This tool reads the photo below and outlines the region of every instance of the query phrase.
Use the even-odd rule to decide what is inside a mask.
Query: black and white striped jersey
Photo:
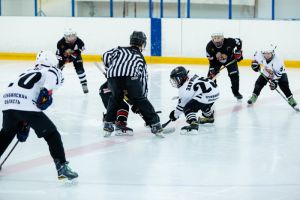
[[[132,47],[118,47],[110,50],[104,53],[102,59],[105,66],[106,72],[106,76],[107,78],[118,77],[138,77],[140,81],[141,81],[144,89],[144,94],[146,97],[148,89],[147,85],[148,77],[147,66],[144,57],[138,47],[130,46]]]

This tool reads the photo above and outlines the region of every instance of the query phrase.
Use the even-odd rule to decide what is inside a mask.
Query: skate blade
[[[76,185],[78,182],[78,178],[70,179],[70,180],[66,178],[66,179],[61,180],[63,184],[68,185]]]
[[[104,135],[102,136],[106,137],[110,137],[112,133],[113,132],[103,131],[104,133]]]
[[[176,131],[175,127],[171,127],[167,128],[164,128],[163,130],[163,134],[168,134],[172,133]]]
[[[116,131],[115,136],[132,136],[135,134],[131,131],[128,131],[124,132],[120,131]]]
[[[198,135],[198,131],[196,130],[190,130],[192,131],[185,130],[181,130],[180,133],[182,135]]]
[[[156,133],[155,136],[159,138],[166,138],[164,137],[162,132],[158,132],[160,133]]]

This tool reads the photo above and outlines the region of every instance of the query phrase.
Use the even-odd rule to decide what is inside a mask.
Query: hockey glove
[[[29,124],[23,121],[21,121],[18,123],[18,127],[17,138],[20,142],[25,142],[28,137],[30,128],[30,126],[28,125]]]
[[[216,75],[218,72],[214,69],[216,68],[211,67],[213,68],[209,68],[208,78],[211,79],[213,79]]]
[[[269,86],[271,90],[275,90],[277,88],[278,84],[278,82],[274,80],[272,80],[269,85]]]
[[[38,97],[37,100],[36,104],[38,108],[42,110],[46,110],[52,103],[52,92],[50,89],[49,92],[46,88],[42,88]]]
[[[252,69],[256,72],[260,71],[260,64],[255,60],[253,60],[251,66]]]
[[[178,118],[175,117],[175,110],[171,111],[171,112],[169,116],[169,119],[172,121],[176,121]]]
[[[238,63],[240,61],[243,60],[242,50],[240,49],[236,49],[234,52],[234,59],[237,60]]]

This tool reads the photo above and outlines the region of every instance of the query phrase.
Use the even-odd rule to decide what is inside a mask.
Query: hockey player
[[[124,98],[124,91],[128,92],[128,97],[132,102],[132,104],[137,106],[146,123],[150,125],[152,133],[159,137],[163,137],[162,132],[163,130],[160,123],[160,119],[147,97],[148,86],[147,88],[148,75],[146,63],[144,57],[141,52],[142,52],[146,45],[146,36],[143,32],[135,31],[130,35],[130,47],[118,47],[108,51],[103,54],[103,62],[107,71],[106,76],[108,80],[108,86],[112,92],[107,109],[107,114],[105,118],[104,127],[105,135],[110,136],[114,130],[113,123],[116,119],[116,114],[115,114],[120,107],[120,105]],[[125,129],[128,127],[124,126],[121,128]]]
[[[48,145],[50,153],[54,161],[58,175],[58,179],[66,179],[71,180],[78,177],[78,174],[70,169],[66,160],[64,149],[60,134],[51,120],[47,117],[43,111],[51,105],[52,101],[52,90],[58,88],[63,82],[63,78],[61,70],[57,68],[58,61],[54,53],[47,51],[42,51],[37,54],[36,64],[35,68],[28,70],[20,75],[17,80],[9,84],[7,89],[2,98],[3,108],[3,122],[0,137],[0,155],[1,157],[16,135],[20,142],[24,142],[27,138],[30,127],[34,130],[36,134],[39,138],[44,138]]]
[[[172,86],[179,89],[179,98],[178,103],[175,110],[172,111],[169,116],[170,120],[173,121],[177,120],[182,112],[184,113],[187,121],[188,125],[181,128],[182,132],[198,131],[198,124],[213,123],[214,121],[214,112],[213,105],[219,97],[219,91],[215,82],[210,79],[196,75],[197,74],[190,75],[188,70],[181,66],[179,66],[171,71],[170,77],[170,81]],[[196,119],[196,114],[200,109],[202,112],[203,118]]]
[[[275,53],[276,45],[269,45],[260,52],[255,52],[254,59],[251,66],[253,70],[257,72],[261,72],[261,73],[256,81],[252,96],[248,101],[248,104],[254,104],[259,96],[262,89],[269,81],[270,83],[269,85],[271,90],[275,90],[279,84],[279,87],[287,98],[289,104],[297,110],[298,109],[297,103],[293,97],[289,87],[289,83],[287,73],[286,74],[284,63]]]
[[[207,57],[209,61],[209,68],[208,77],[212,78],[218,74],[222,65],[225,65],[234,60],[238,61],[233,63],[226,67],[231,81],[231,87],[233,95],[239,100],[244,97],[239,93],[239,72],[237,63],[243,59],[242,50],[242,41],[238,38],[224,38],[223,33],[213,33],[211,36],[211,40],[206,47]]]
[[[127,126],[127,120],[129,112],[129,106],[125,99],[121,102],[120,106],[117,111],[116,115],[116,119],[115,123],[116,131],[115,135],[120,136],[128,135],[129,136],[133,135],[133,129],[128,127]],[[104,107],[107,109],[109,98],[111,97],[112,93],[110,89],[108,87],[108,83],[107,81],[103,84],[102,84],[99,90],[99,94],[102,100]],[[104,114],[104,119],[106,115],[107,114]]]
[[[71,29],[67,29],[64,34],[64,37],[58,41],[57,46],[57,50],[56,54],[59,61],[59,67],[61,70],[63,69],[65,64],[68,63],[73,62],[74,66],[82,87],[84,93],[88,93],[88,89],[86,76],[85,71],[83,66],[83,62],[81,54],[81,52],[85,50],[84,43],[78,36],[77,38],[77,33]]]

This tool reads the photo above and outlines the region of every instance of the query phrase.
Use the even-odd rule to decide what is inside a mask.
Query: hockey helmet
[[[147,37],[146,36],[144,32],[140,31],[135,31],[131,34],[130,39],[130,45],[137,46],[141,46],[143,48],[147,47],[146,46]]]
[[[267,61],[272,60],[272,59],[275,54],[275,50],[277,47],[276,45],[270,44],[268,45],[262,49],[261,53],[262,53],[264,57]]]
[[[53,52],[46,50],[48,51],[42,50],[37,53],[36,60],[36,65],[39,67],[57,67],[58,63],[58,60],[56,56]]]
[[[221,48],[223,45],[224,40],[224,36],[222,32],[215,32],[217,33],[213,33],[211,36],[213,44],[218,48]]]
[[[188,78],[188,75],[189,71],[187,71],[183,66],[179,66],[175,68],[171,71],[170,76],[170,81],[172,86],[176,88],[180,88],[185,82]]]
[[[71,28],[67,28],[64,33],[64,37],[67,43],[74,43],[76,41],[77,37],[77,33],[73,30]]]

